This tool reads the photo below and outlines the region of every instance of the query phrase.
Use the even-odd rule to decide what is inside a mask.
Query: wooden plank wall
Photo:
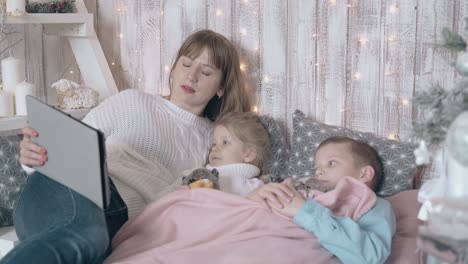
[[[119,89],[135,88],[153,94],[168,94],[169,72],[177,50],[187,34],[198,29],[208,28],[218,31],[233,41],[239,48],[244,69],[249,81],[252,96],[260,113],[269,114],[283,121],[291,128],[290,115],[298,108],[321,121],[394,138],[404,137],[413,121],[419,118],[420,114],[410,101],[415,92],[428,88],[431,83],[438,82],[450,88],[457,76],[450,64],[456,57],[445,50],[436,48],[434,44],[440,42],[442,29],[446,27],[464,34],[465,23],[464,19],[468,14],[467,0],[442,1],[438,0],[334,0],[320,1],[298,0],[136,0],[87,0],[88,9],[96,11],[96,26],[101,43]],[[80,81],[68,45],[62,41],[41,36],[40,29],[17,26],[27,41],[16,46],[13,53],[28,58],[28,78],[47,86],[61,76]]]
[[[441,33],[443,26],[462,33],[464,26],[464,18],[467,14],[465,1],[411,0],[378,1],[374,0],[340,0],[318,1],[297,0],[283,1],[242,0],[231,1],[221,0],[136,1],[114,0],[114,5],[123,5],[130,9],[135,7],[153,4],[154,8],[145,8],[139,16],[125,15],[115,26],[134,23],[152,27],[154,32],[160,38],[152,38],[139,55],[131,57],[131,61],[119,65],[130,76],[140,75],[145,83],[133,86],[151,93],[167,93],[167,72],[161,67],[170,67],[177,48],[188,33],[198,29],[207,28],[216,30],[231,39],[239,46],[241,57],[252,87],[256,88],[252,93],[259,111],[282,120],[291,128],[290,115],[298,108],[321,121],[394,138],[404,137],[408,133],[411,122],[419,117],[419,112],[413,106],[410,99],[419,90],[426,89],[434,81],[450,87],[457,75],[449,63],[456,57],[446,51],[435,48],[434,44],[441,40]],[[113,39],[120,43],[121,57],[137,46],[139,33],[133,41]],[[104,9],[103,1],[99,1],[99,12],[115,12],[109,2]],[[141,67],[136,67],[139,57],[144,57],[147,62]],[[113,42],[106,38],[105,43]]]

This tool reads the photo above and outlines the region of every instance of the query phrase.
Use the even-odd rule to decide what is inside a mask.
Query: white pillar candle
[[[25,81],[22,82],[16,86],[15,93],[15,99],[16,115],[27,115],[26,100],[26,95],[33,95],[34,93],[34,85]]]
[[[0,90],[0,117],[10,117],[14,115],[14,110],[13,95],[10,93],[3,91]]]
[[[7,8],[7,12],[13,12],[17,11],[21,12],[25,12],[26,0],[7,0],[6,6]]]
[[[14,94],[15,89],[17,85],[21,82],[25,80],[24,64],[22,60],[12,57],[1,60],[2,75],[3,83],[3,90],[12,94]]]

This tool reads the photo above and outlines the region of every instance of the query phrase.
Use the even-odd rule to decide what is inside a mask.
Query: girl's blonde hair
[[[213,121],[217,119],[219,116],[229,112],[245,112],[250,111],[250,104],[246,90],[243,76],[240,69],[240,61],[238,53],[232,42],[220,34],[210,30],[201,30],[192,34],[187,38],[179,49],[175,63],[172,66],[170,73],[172,73],[177,63],[181,56],[185,56],[193,59],[198,57],[205,49],[207,50],[212,64],[222,71],[222,77],[221,86],[224,90],[224,95],[220,98],[216,95],[210,100],[205,108],[203,115]]]
[[[231,112],[223,115],[215,122],[215,125],[220,125],[226,128],[233,133],[245,144],[249,147],[252,147],[256,152],[256,159],[252,164],[261,168],[266,160],[270,157],[271,151],[271,144],[269,135],[267,131],[256,114],[251,112]]]

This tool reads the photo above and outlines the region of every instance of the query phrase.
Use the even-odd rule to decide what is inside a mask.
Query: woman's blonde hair
[[[269,135],[266,129],[261,122],[259,116],[252,112],[230,112],[221,116],[215,123],[215,125],[220,125],[226,128],[249,147],[253,148],[256,152],[256,159],[253,164],[261,168],[266,160],[270,157],[271,151],[271,144]]]
[[[250,104],[245,87],[245,82],[240,67],[240,61],[238,53],[232,42],[222,35],[210,30],[200,30],[190,35],[183,43],[178,52],[176,60],[171,69],[171,74],[181,56],[185,56],[193,59],[198,57],[205,49],[207,50],[212,64],[222,71],[222,77],[221,86],[224,91],[224,95],[220,98],[216,95],[210,100],[205,108],[203,115],[213,121],[217,119],[219,116],[229,112],[245,112],[250,111]]]

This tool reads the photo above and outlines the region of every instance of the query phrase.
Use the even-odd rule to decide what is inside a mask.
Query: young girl
[[[289,184],[268,184],[257,189],[248,196],[250,199],[262,202],[285,215],[292,217],[295,223],[316,236],[322,245],[344,263],[384,263],[390,253],[392,237],[396,229],[396,220],[390,204],[384,199],[376,198],[375,205],[356,221],[350,217],[335,216],[332,210],[312,199],[307,200]],[[334,189],[340,181],[346,180],[357,181],[365,184],[363,192],[373,192],[378,191],[382,175],[382,167],[377,152],[368,144],[345,137],[332,137],[322,142],[315,153],[315,176],[327,189]]]
[[[219,190],[239,195],[244,197],[249,193],[263,184],[263,181],[257,178],[260,174],[260,168],[269,155],[270,151],[270,141],[268,133],[261,123],[258,116],[253,113],[230,112],[224,115],[215,122],[215,127],[213,135],[213,141],[208,158],[208,163],[205,167],[210,170],[215,169],[219,172]]]

